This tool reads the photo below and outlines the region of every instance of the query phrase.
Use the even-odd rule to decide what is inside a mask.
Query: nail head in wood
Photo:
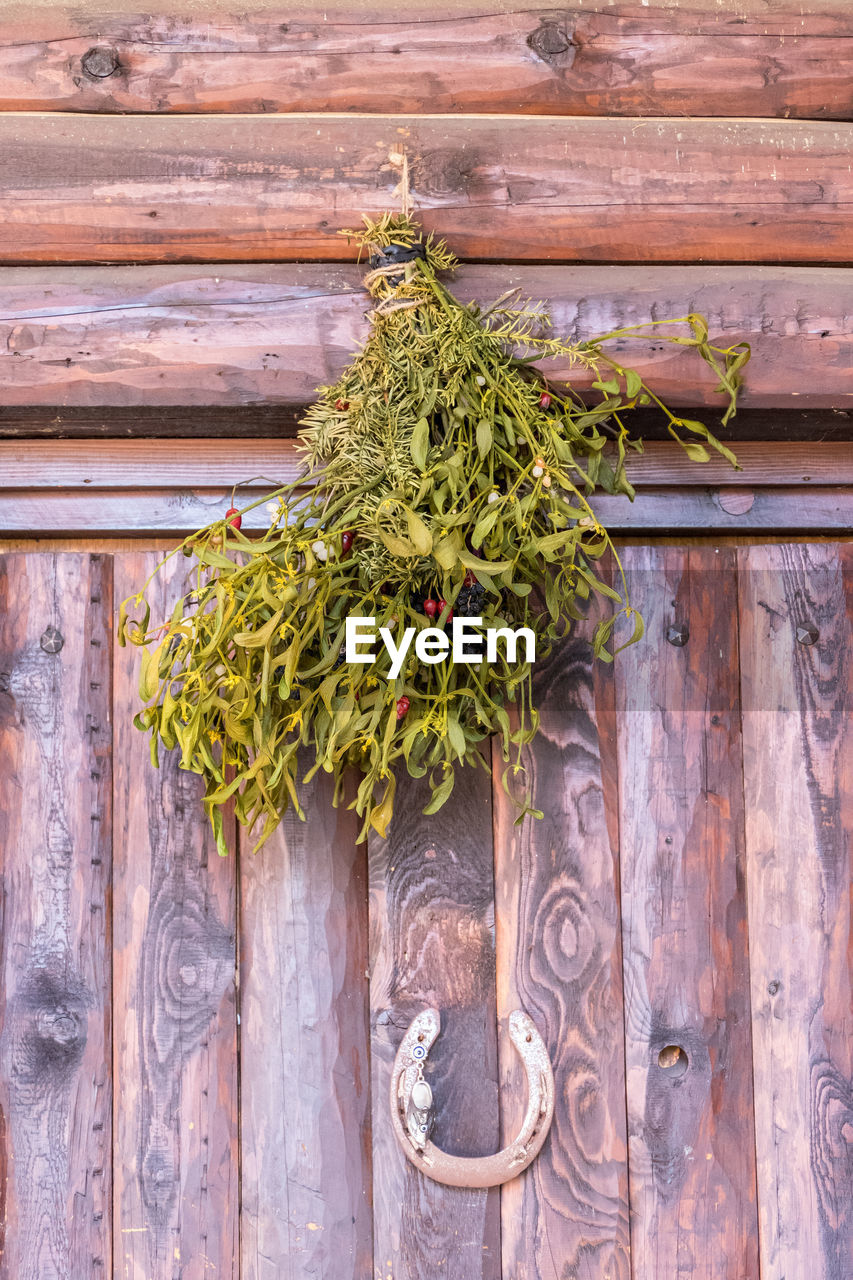
[[[807,623],[802,623],[797,626],[796,633],[797,641],[801,644],[809,646],[815,644],[819,637],[819,631],[813,624]]]
[[[57,628],[49,625],[40,637],[40,646],[44,652],[51,654],[57,653],[64,647],[64,638]]]
[[[685,622],[668,626],[666,637],[668,642],[675,647],[684,647],[687,643],[689,639],[689,628]]]
[[[81,62],[83,72],[92,79],[100,79],[107,78],[117,72],[120,66],[120,60],[117,52],[114,48],[107,46],[96,46],[89,49],[83,56]]]

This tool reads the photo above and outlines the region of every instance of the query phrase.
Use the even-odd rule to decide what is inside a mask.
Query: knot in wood
[[[89,49],[83,56],[81,62],[83,72],[92,79],[101,79],[110,77],[118,71],[121,65],[117,51],[113,48],[108,46],[96,46]]]
[[[86,1042],[86,1028],[85,1021],[79,1010],[67,1004],[60,1004],[51,1008],[43,1008],[38,1011],[36,1019],[36,1029],[43,1057],[51,1062],[75,1060],[81,1056]]]
[[[9,693],[11,688],[11,673],[6,671],[0,671],[0,694]]]
[[[554,21],[543,20],[540,25],[527,39],[527,44],[536,55],[550,66],[565,69],[571,66],[575,58],[576,48],[569,34],[562,25]]]

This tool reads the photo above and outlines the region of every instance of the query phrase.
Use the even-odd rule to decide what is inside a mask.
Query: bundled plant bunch
[[[152,627],[144,588],[122,605],[119,639],[143,646],[138,727],[151,732],[154,763],[158,744],[181,751],[181,766],[205,777],[207,808],[223,854],[222,808],[233,796],[238,820],[266,840],[290,803],[302,815],[298,788],[320,769],[336,777],[336,803],[350,765],[362,774],[353,804],[368,826],[384,834],[393,812],[396,765],[429,779],[431,813],[450,797],[458,765],[488,766],[480,744],[497,734],[505,763],[504,786],[522,769],[521,751],[537,730],[530,662],[500,656],[471,663],[419,662],[412,651],[393,679],[389,650],[380,645],[371,664],[344,661],[346,618],[367,616],[399,638],[407,627],[448,629],[453,615],[482,618],[482,627],[531,628],[539,657],[581,616],[592,593],[612,598],[614,606],[595,631],[594,652],[607,660],[618,617],[630,618],[630,644],[643,630],[628,600],[595,570],[611,542],[590,501],[596,488],[633,497],[625,463],[628,450],[643,448],[629,433],[630,414],[638,406],[657,405],[692,460],[707,460],[710,446],[735,464],[734,456],[701,423],[672,414],[640,375],[606,352],[606,344],[639,331],[660,340],[660,323],[574,344],[553,335],[543,308],[508,295],[486,310],[458,302],[439,278],[456,264],[445,243],[424,235],[408,215],[387,215],[350,234],[371,259],[366,284],[373,298],[372,331],[364,347],[335,384],[322,389],[300,425],[306,464],[301,481],[250,504],[272,506],[269,529],[253,537],[241,530],[243,512],[234,509],[175,548],[195,563],[170,618]],[[693,348],[714,371],[731,417],[749,347],[714,347],[701,315],[668,322],[683,328],[664,340]],[[571,385],[557,390],[533,364],[555,357],[591,374],[598,402],[588,405]]]

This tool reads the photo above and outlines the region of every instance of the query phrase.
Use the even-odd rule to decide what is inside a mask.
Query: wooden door
[[[518,825],[501,782],[471,773],[439,814],[424,819],[419,784],[407,782],[389,839],[358,848],[351,818],[315,783],[305,825],[290,819],[257,857],[235,831],[229,859],[217,857],[198,804],[197,780],[166,761],[153,771],[143,737],[132,727],[137,653],[114,646],[113,609],[157,557],[136,549],[17,550],[4,555],[0,575],[0,811],[3,831],[0,1072],[0,1276],[7,1277],[194,1277],[521,1280],[688,1277],[847,1277],[851,1263],[850,859],[853,555],[847,542],[655,543],[645,539],[623,549],[632,598],[646,616],[647,638],[605,669],[578,634],[536,669],[543,730],[524,760],[542,818]],[[403,1161],[390,1132],[387,1093],[390,1065],[403,1028],[424,1003],[440,1007],[443,1027],[428,1068],[438,1103],[436,1141],[459,1154],[489,1152],[511,1135],[525,1097],[504,1022],[512,1008],[525,1007],[544,1034],[554,1067],[558,1105],[550,1138],[532,1169],[498,1192],[453,1190],[430,1183]]]

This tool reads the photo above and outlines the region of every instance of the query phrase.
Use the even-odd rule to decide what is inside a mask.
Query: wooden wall
[[[0,1280],[670,1280],[846,1280],[853,1271],[853,1025],[850,1012],[851,675],[853,671],[852,483],[853,22],[847,0],[578,0],[556,10],[501,0],[372,0],[367,4],[148,0],[141,11],[89,1],[9,0],[0,15],[0,530],[0,913]],[[536,672],[544,729],[525,760],[543,820],[516,826],[509,798],[483,774],[463,778],[450,806],[426,820],[418,785],[407,783],[389,839],[357,847],[351,817],[315,782],[305,826],[291,819],[258,858],[235,831],[232,858],[218,859],[198,809],[196,783],[167,760],[156,773],[132,724],[137,655],[114,647],[114,608],[156,561],[150,536],[181,532],[223,510],[233,483],[294,474],[293,424],[317,383],[332,380],[366,331],[359,267],[338,231],[392,204],[405,150],[418,214],[462,255],[458,294],[487,301],[511,286],[552,299],[556,325],[580,338],[620,325],[701,309],[714,335],[754,344],[747,391],[733,431],[745,471],[687,468],[662,441],[637,462],[638,502],[601,499],[601,516],[625,536],[624,565],[649,636],[608,670],[594,666],[580,633]],[[440,1143],[463,1154],[491,1151],[510,1136],[524,1098],[504,1019],[519,1004],[537,1020],[554,1063],[558,1101],[552,1134],[535,1166],[499,1192],[458,1192],[421,1180],[392,1145],[385,1093],[394,1051],[408,1019],[426,1002],[441,1007],[443,1029],[431,1059]],[[680,356],[655,344],[627,349],[671,400],[714,422],[714,387]],[[669,643],[669,627],[688,627],[687,645]]]

